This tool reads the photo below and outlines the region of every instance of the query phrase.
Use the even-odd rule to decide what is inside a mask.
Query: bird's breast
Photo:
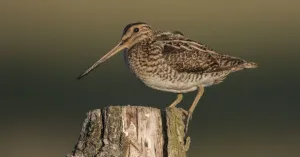
[[[137,48],[132,48],[132,49],[124,51],[124,58],[126,66],[138,77],[142,79],[142,78],[147,77],[154,76],[152,75],[157,75],[159,71],[161,71],[163,67],[162,66],[164,63],[162,54],[156,54],[154,55],[148,52],[147,49]]]

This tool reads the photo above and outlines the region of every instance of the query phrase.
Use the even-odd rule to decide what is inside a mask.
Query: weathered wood
[[[185,125],[186,115],[184,114],[184,110],[177,108],[167,108],[165,112],[158,109],[149,107],[133,106],[111,106],[103,109],[102,110],[98,109],[88,112],[81,131],[79,139],[72,153],[67,155],[67,157],[186,157],[186,153],[189,148],[190,138],[185,136]]]

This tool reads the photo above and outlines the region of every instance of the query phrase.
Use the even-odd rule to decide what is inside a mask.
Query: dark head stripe
[[[141,24],[148,24],[144,22],[137,22],[135,23],[131,23],[126,26],[123,31],[123,35],[127,33],[128,29],[132,27],[133,26]]]

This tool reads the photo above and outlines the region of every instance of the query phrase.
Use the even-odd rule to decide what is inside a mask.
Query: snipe
[[[226,55],[220,54],[207,46],[186,37],[180,32],[166,32],[153,29],[148,24],[141,22],[128,24],[124,29],[120,43],[105,55],[81,75],[77,78],[79,79],[83,77],[93,70],[101,63],[105,61],[122,50],[125,58],[125,61],[128,66],[136,75],[140,80],[144,82],[147,86],[158,90],[177,93],[177,99],[168,107],[174,107],[179,103],[180,103],[183,97],[182,93],[185,93],[197,90],[199,90],[188,112],[188,122],[199,100],[204,92],[204,87],[210,86],[222,82],[229,73],[248,68],[257,68],[256,64],[252,62],[248,62],[239,58]]]

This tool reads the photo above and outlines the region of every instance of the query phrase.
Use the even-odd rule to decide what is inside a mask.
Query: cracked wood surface
[[[186,157],[186,152],[189,150],[190,138],[185,136],[185,124],[186,116],[183,110],[178,108],[168,108],[164,111],[152,107],[132,106],[110,106],[103,109],[98,109],[88,112],[85,120],[77,143],[72,153],[68,154],[67,157]]]

